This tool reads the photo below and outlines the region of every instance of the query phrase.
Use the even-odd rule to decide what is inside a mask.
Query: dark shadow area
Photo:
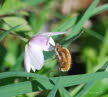
[[[80,52],[74,52],[76,53],[72,53],[72,66],[68,73],[69,75],[73,75],[82,74],[86,73],[86,68],[84,63],[82,62],[81,61],[80,56]]]
[[[33,80],[32,82],[31,80],[32,88],[33,91],[39,90],[37,91],[42,90],[46,90],[46,89],[41,83],[36,80]]]
[[[2,7],[5,1],[6,0],[0,0],[0,9]]]
[[[27,78],[25,77],[9,77],[11,78],[6,78],[0,79],[0,86],[11,84],[17,83],[25,81],[27,81]]]
[[[49,78],[50,83],[54,85],[56,84],[50,79]]]
[[[2,45],[0,43],[0,72],[1,72],[6,68],[2,65],[7,53],[7,49]]]

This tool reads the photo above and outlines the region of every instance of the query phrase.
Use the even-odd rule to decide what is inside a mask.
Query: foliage
[[[108,16],[106,15],[102,16],[100,13],[108,10],[108,4],[104,4],[100,6],[96,6],[102,1],[98,0],[94,0],[85,12],[83,11],[77,15],[73,15],[68,16],[63,14],[55,9],[54,8],[55,1],[51,0],[5,0],[0,2],[0,73],[0,94],[4,97],[15,97],[13,96],[22,97],[44,97],[58,97],[91,97],[89,96],[97,97],[101,96],[106,97],[108,90],[107,85],[108,87],[108,73],[107,69],[108,63],[108,44],[107,46],[108,40]],[[45,65],[40,71],[36,71],[36,73],[30,73],[24,72],[23,59],[24,61],[24,48],[29,39],[35,34],[42,32],[47,32],[49,31],[61,32],[65,31],[69,32],[69,34],[53,37],[56,42],[61,44],[65,47],[69,48],[72,53],[73,62],[72,69],[74,64],[74,58],[73,54],[74,48],[77,49],[79,48],[78,53],[80,52],[80,57],[81,61],[84,65],[86,74],[82,74],[74,75],[70,72],[64,73],[58,71],[53,73],[57,68],[57,63],[55,57],[55,53],[51,52],[45,53]],[[93,25],[90,29],[85,27],[84,25],[89,19],[93,20]],[[73,44],[78,45],[75,48]],[[102,89],[98,91],[98,88]],[[97,91],[94,94],[93,91]],[[77,44],[80,43],[80,46]],[[98,20],[94,20],[95,18]],[[77,66],[75,69],[77,70]],[[53,21],[56,20],[56,22]]]

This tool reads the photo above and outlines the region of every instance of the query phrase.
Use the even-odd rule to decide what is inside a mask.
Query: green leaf
[[[107,10],[108,10],[108,4],[104,4],[106,5],[103,5],[99,7],[95,8],[95,9],[92,14],[92,16],[96,15]]]
[[[13,27],[20,24],[23,24],[23,26],[22,26],[15,31],[31,31],[31,29],[29,25],[28,25],[26,20],[24,18],[15,16],[10,16],[12,17],[4,17],[3,19],[6,25],[7,23],[9,26],[10,27],[4,26],[4,29],[10,28],[11,25]]]
[[[104,40],[104,37],[98,33],[90,29],[83,28],[84,31],[88,33],[92,36],[102,41]]]
[[[83,89],[74,97],[84,97],[91,88],[95,85],[96,81],[93,82],[93,81],[90,82],[84,85]],[[100,72],[105,71],[108,66],[108,60],[101,68],[96,71],[96,72]]]
[[[38,78],[43,77],[45,76],[41,76],[37,74],[24,72],[3,72],[5,73],[0,73],[0,79],[2,79],[10,77],[35,77],[33,78],[40,77]]]
[[[0,41],[7,35],[11,32],[12,32],[20,26],[22,25],[16,25],[16,26],[12,28],[6,32],[4,32],[4,33],[0,35]]]
[[[64,21],[64,23],[63,23],[52,31],[53,32],[63,32],[64,30],[64,32],[73,26],[74,26],[74,25],[76,22],[78,17],[77,16],[73,16],[75,17],[72,17]]]
[[[97,4],[98,4],[100,0],[94,0],[94,1],[84,14],[80,20],[76,25],[71,33],[66,39],[67,40],[78,34],[81,29],[86,21],[91,17],[91,13],[95,8]]]
[[[32,92],[32,87],[31,82],[27,81],[25,82],[24,82],[17,84],[13,84],[1,87],[0,89],[0,93],[2,96],[3,97],[12,97],[13,95],[17,95],[25,93],[29,92],[27,93]],[[6,92],[7,90],[7,94],[5,94]],[[26,90],[25,88],[26,86]],[[14,88],[14,92],[13,90]]]
[[[21,8],[24,7],[29,6],[27,4],[22,2],[19,0],[4,0],[4,3],[0,11],[0,14],[5,14],[12,13]],[[16,5],[15,6],[15,4],[16,4]]]
[[[70,28],[75,25],[76,22],[78,18],[78,16],[73,16],[75,17],[72,17],[64,21],[64,23],[63,23],[53,30],[54,32],[61,31],[61,32],[64,31],[68,30]],[[91,17],[105,11],[108,10],[108,4],[104,4],[106,5],[103,5],[99,7],[97,7],[92,11],[91,16]]]
[[[49,93],[47,97],[55,97],[56,93],[58,89],[61,85],[61,77],[59,77],[55,84],[55,85],[52,89],[50,93]]]
[[[59,32],[63,32],[64,31],[64,32],[72,27],[74,27],[79,17],[79,16],[74,16],[74,17],[72,17],[64,21],[64,23],[62,23],[61,25],[58,25],[58,27],[53,30],[52,30],[53,32],[58,32],[59,31]],[[90,17],[94,16],[94,15],[96,15],[102,12],[108,10],[108,4],[103,5],[95,8],[93,11],[90,12],[91,14]],[[75,35],[71,37],[74,39],[74,36],[77,37],[78,34],[78,37],[79,37],[79,33],[78,33],[77,34],[75,33]],[[100,35],[96,36],[97,38],[100,39],[101,37]],[[80,22],[81,23],[82,21]],[[100,36],[98,37],[98,36]],[[92,13],[91,12],[92,12]],[[85,13],[86,14],[86,13]],[[76,28],[77,29],[77,28]],[[73,31],[73,30],[72,30]],[[72,33],[73,33],[73,32]],[[70,37],[70,36],[69,36]],[[76,38],[75,38],[76,39]]]
[[[71,97],[71,96],[68,91],[64,88],[62,88],[64,87],[60,88],[60,90],[63,94],[63,97]]]
[[[64,32],[67,30],[75,26],[76,23],[79,17],[79,16],[74,16],[75,17],[69,18],[69,19],[65,20],[65,22],[58,26],[56,29],[53,30],[53,32],[58,32],[59,31],[60,32],[64,31]],[[91,15],[89,15],[91,17],[100,13],[107,10],[108,8],[107,7],[108,5],[106,4],[107,5],[100,6],[95,8],[94,10],[92,11],[92,13],[90,11]],[[72,36],[72,40],[75,40],[76,39],[76,37],[78,38],[80,35],[79,35],[80,33],[75,33],[75,35]],[[98,33],[96,33],[97,36],[95,37],[101,40],[102,37]],[[71,41],[68,38],[69,42]],[[72,29],[72,31],[75,29]],[[57,38],[57,36],[55,38]],[[85,13],[86,14],[87,12]],[[81,23],[82,21],[80,22]],[[65,44],[68,45],[68,44]],[[85,17],[83,16],[83,17]],[[76,28],[77,29],[77,27]],[[78,37],[77,36],[78,35]],[[88,16],[87,17],[88,17]],[[89,31],[90,32],[90,31]],[[73,33],[73,32],[72,32]],[[93,33],[92,33],[93,34]],[[98,35],[97,34],[98,34]],[[70,36],[69,36],[70,37]],[[70,39],[71,39],[71,38]]]
[[[37,80],[31,81],[27,81],[14,84],[7,85],[3,86],[0,87],[0,95],[2,95],[4,97],[16,96],[17,95],[31,92],[38,91],[46,90],[46,89],[48,90],[53,88],[54,87],[54,83],[53,85],[52,80],[55,84],[56,83],[59,77],[57,77],[47,78],[47,77],[36,74],[31,73],[19,72],[4,72],[6,73],[1,73],[0,75],[0,79],[10,77],[32,77],[36,79]],[[62,87],[67,87],[76,85],[81,84],[87,83],[88,82],[100,80],[104,78],[108,78],[108,72],[95,72],[97,73],[88,74],[76,75],[72,76],[74,75],[70,76],[62,76],[61,78],[62,82],[61,83]]]
[[[52,30],[53,32],[58,32],[59,31],[59,32],[65,31],[71,28],[71,27],[74,27],[75,23],[76,23],[79,16],[75,16],[73,17],[64,21],[64,23],[61,24],[61,25],[58,25],[58,27],[53,30]],[[88,16],[87,14],[87,17],[92,17],[92,16],[96,15],[104,11],[108,10],[108,4],[102,5],[102,6],[97,7],[95,9],[90,12],[92,14]],[[78,34],[80,33],[76,32],[75,35],[71,36],[73,38],[75,36],[77,37]],[[83,18],[82,21],[79,22],[79,23],[82,23],[86,21],[83,21]],[[99,37],[97,36],[98,39],[100,39],[101,37],[100,37],[100,34]],[[73,29],[72,31],[76,29]],[[86,15],[87,12],[85,14]],[[88,10],[89,11],[90,9]],[[83,16],[84,19],[84,16]],[[77,29],[77,27],[76,28]],[[96,0],[95,0],[96,1]],[[89,12],[88,13],[89,13]],[[83,21],[83,22],[82,22]],[[78,24],[77,24],[78,25]],[[75,32],[75,31],[74,31]],[[72,32],[73,33],[73,32]],[[69,37],[70,37],[70,36]]]
[[[73,37],[72,38],[72,39],[67,40],[62,43],[64,47],[68,47],[69,43],[70,45],[71,43],[72,42],[80,37],[83,33],[85,31],[82,31]],[[71,41],[71,42],[70,42],[70,41]]]

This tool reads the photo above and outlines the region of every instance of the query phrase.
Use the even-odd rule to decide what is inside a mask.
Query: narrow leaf
[[[58,26],[56,29],[53,30],[53,32],[55,31],[56,32],[60,31],[60,32],[66,31],[66,30],[70,29],[71,27],[74,27],[74,26],[79,16],[75,16],[65,21],[66,22]],[[90,13],[92,14],[90,16],[91,17],[105,11],[108,10],[108,4],[107,4],[97,7],[93,10]],[[77,34],[75,36],[77,36]],[[82,21],[81,22],[82,22]],[[73,31],[73,30],[72,30]],[[72,33],[73,33],[73,32]],[[77,32],[76,32],[77,33]],[[78,34],[79,34],[79,33]]]
[[[92,14],[92,16],[96,15],[100,13],[108,10],[108,4],[107,4],[100,6],[96,8],[95,9]]]
[[[93,81],[90,82],[84,85],[83,89],[74,97],[84,97],[93,86],[95,85],[96,81],[93,82]],[[96,71],[96,72],[100,72],[105,71],[108,66],[108,60],[101,68]]]
[[[32,77],[36,79],[37,80],[32,81],[18,82],[20,83],[13,84],[2,86],[0,88],[0,95],[4,96],[2,97],[7,97],[16,96],[20,94],[21,94],[37,91],[48,90],[53,88],[54,86],[54,85],[51,81],[51,80],[55,83],[58,81],[56,80],[60,77],[55,77],[48,79],[50,78],[44,77],[40,75],[29,73],[25,73],[19,72],[21,73],[14,72],[16,73],[13,73],[16,78],[16,76],[19,77],[17,76],[22,77]],[[76,75],[72,76],[74,75],[70,76],[63,76],[61,77],[62,83],[61,82],[62,87],[66,87],[82,84],[87,83],[92,81],[92,82],[106,78],[108,78],[108,72],[95,72],[97,73],[88,74]],[[0,77],[1,77],[3,78],[3,73],[2,76],[1,75],[0,73]],[[12,75],[8,76],[9,77],[12,77],[10,76]],[[4,75],[5,76],[4,79],[6,76],[6,75]],[[8,73],[6,74],[8,75]],[[12,76],[13,78],[13,75]]]
[[[103,41],[104,37],[98,33],[90,29],[83,28],[83,30],[92,36],[102,41]]]
[[[55,97],[56,93],[58,89],[61,85],[61,79],[60,78],[62,77],[59,77],[55,84],[55,85],[52,89],[50,93],[49,93],[47,97]]]
[[[75,17],[72,17],[66,20],[65,23],[62,24],[52,31],[53,32],[63,32],[64,30],[64,32],[73,26],[74,26],[74,25],[76,22],[78,17],[77,16],[73,16]]]
[[[63,88],[60,88],[63,93],[64,97],[71,97],[71,95],[69,93],[66,89],[62,87]]]
[[[71,33],[66,39],[67,40],[78,34],[81,29],[86,21],[90,18],[91,14],[91,13],[95,8],[97,4],[98,4],[100,0],[94,0],[94,1],[84,14],[81,19],[76,25]]]
[[[20,25],[16,25],[16,26],[12,28],[6,32],[4,32],[4,33],[0,35],[0,41],[7,35],[11,32],[12,32],[17,29]]]

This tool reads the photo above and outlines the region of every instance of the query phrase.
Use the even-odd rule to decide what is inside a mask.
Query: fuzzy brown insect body
[[[69,50],[66,48],[65,48],[58,44],[56,44],[55,51],[56,51],[56,55],[58,60],[60,70],[64,72],[68,71],[70,69],[71,65],[71,56]]]

